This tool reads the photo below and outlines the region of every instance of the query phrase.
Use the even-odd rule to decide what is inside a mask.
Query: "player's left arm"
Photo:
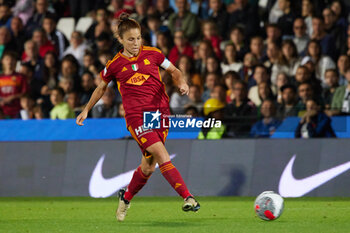
[[[182,96],[183,95],[185,94],[188,95],[189,91],[189,87],[187,83],[187,81],[182,74],[182,72],[177,68],[169,61],[170,64],[169,64],[168,68],[164,69],[172,76],[172,79],[179,89],[179,90]]]

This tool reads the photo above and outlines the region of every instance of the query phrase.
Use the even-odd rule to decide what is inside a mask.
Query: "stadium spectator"
[[[68,92],[66,96],[67,96],[67,102],[69,106],[73,111],[76,117],[80,114],[82,110],[81,106],[78,92],[74,91],[70,91],[72,92]]]
[[[253,53],[247,53],[244,58],[243,65],[242,69],[240,71],[240,75],[242,79],[243,80],[247,83],[250,81],[248,80],[252,80],[254,71],[254,67],[258,64],[258,61],[256,57]]]
[[[86,105],[91,96],[93,92],[96,87],[94,83],[94,78],[92,73],[88,71],[87,71],[83,73],[81,78],[82,80],[81,84],[82,90],[80,97],[80,101],[81,105]]]
[[[10,32],[11,30],[12,37],[11,41],[14,46],[14,52],[15,50],[18,54],[22,54],[24,49],[24,44],[26,40],[24,29],[24,27],[22,21],[19,17],[16,16],[12,18],[11,23]]]
[[[268,59],[264,64],[270,71],[271,69],[271,81],[274,85],[276,82],[277,74],[281,72],[285,72],[288,73],[289,69],[287,62],[283,55],[282,51],[280,47],[277,43],[273,42],[269,42],[267,46],[267,55]]]
[[[287,39],[282,42],[282,51],[283,59],[285,60],[288,70],[287,68],[286,74],[290,77],[294,76],[296,73],[296,71],[299,66],[301,62],[301,60],[298,56],[298,52],[296,46],[292,40]]]
[[[279,45],[281,44],[282,36],[282,32],[280,26],[279,28],[277,24],[270,24],[266,25],[266,33],[267,37],[264,43],[266,45],[270,43],[277,43],[275,44]]]
[[[34,7],[33,2],[32,0],[19,0],[15,3],[17,4],[12,8],[13,15],[18,16],[21,20],[23,23],[24,26],[25,24],[26,26],[27,22],[32,15],[34,11]]]
[[[60,72],[59,79],[60,80],[63,78],[65,78],[73,80],[73,85],[74,85],[73,89],[76,90],[80,90],[80,82],[81,84],[79,73],[79,64],[77,60],[75,59],[73,55],[67,55],[62,59]]]
[[[334,38],[326,32],[325,27],[324,20],[320,17],[316,17],[315,15],[312,19],[312,23],[313,33],[310,38],[313,40],[317,40],[319,43],[321,49],[320,53],[328,56],[332,58],[336,56],[335,50],[336,51],[334,44]]]
[[[292,5],[291,0],[278,0],[278,4],[283,13],[284,14],[280,17],[279,18],[277,23],[279,28],[282,30],[282,34],[286,36],[294,35],[293,34],[293,23],[296,17],[296,16],[293,10],[292,12],[291,3]]]
[[[167,29],[166,27],[162,27],[161,22],[157,16],[155,15],[149,15],[147,18],[148,31],[147,32],[147,39],[149,43],[150,46],[155,47],[157,44],[157,31],[166,31]]]
[[[43,28],[46,33],[48,40],[55,46],[55,50],[57,51],[60,58],[64,56],[63,54],[66,48],[68,47],[69,43],[67,39],[63,33],[58,30],[57,31],[55,17],[52,15],[46,14],[43,20]]]
[[[221,51],[220,49],[221,39],[218,35],[215,23],[213,21],[209,21],[208,19],[208,21],[204,21],[202,22],[202,26],[203,40],[207,40],[211,42],[212,47],[217,58],[221,59]]]
[[[174,46],[170,51],[169,56],[169,60],[175,65],[181,55],[186,55],[192,58],[194,54],[192,46],[188,43],[183,31],[179,30],[175,32],[174,37]]]
[[[181,30],[184,32],[184,36],[190,41],[194,40],[194,39],[198,38],[198,32],[199,26],[198,17],[190,12],[187,8],[187,4],[188,4],[187,0],[176,0],[176,6],[178,10],[178,12],[173,14],[169,17],[169,21],[168,26],[173,36],[177,30]]]
[[[251,129],[250,132],[250,136],[255,138],[262,137],[270,137],[275,131],[279,126],[281,123],[276,117],[276,108],[275,104],[273,100],[265,99],[262,104],[260,111],[261,111],[262,119],[254,124]]]
[[[168,57],[170,52],[171,46],[171,42],[167,34],[167,33],[159,31],[155,34],[157,35],[157,44],[156,48],[157,46],[167,58]]]
[[[226,88],[227,89],[226,94],[226,103],[230,103],[234,98],[234,94],[233,87],[234,82],[241,79],[238,73],[233,71],[229,71],[225,73],[223,77]]]
[[[350,112],[350,68],[348,68],[345,73],[345,76],[347,81],[347,85],[344,85],[337,88],[333,96],[331,106],[331,110],[326,113],[330,116],[344,114],[349,114]]]
[[[297,105],[297,109],[299,110],[298,115],[301,116],[305,113],[306,107],[306,101],[309,99],[314,98],[314,96],[315,94],[311,84],[307,82],[303,83],[301,83],[298,87],[298,91],[299,101]]]
[[[125,8],[124,5],[124,0],[111,0],[110,3],[110,7],[109,5],[108,9],[113,12],[113,16],[115,19],[119,19],[119,17],[123,12],[131,14],[131,11]]]
[[[304,53],[307,47],[307,45],[310,39],[306,31],[307,28],[305,22],[303,18],[299,18],[295,19],[293,27],[294,35],[293,42],[295,43],[299,55],[304,55]]]
[[[234,89],[233,87],[234,94],[234,98],[230,104],[226,105],[225,111],[225,115],[228,120],[229,118],[228,127],[228,135],[232,137],[248,137],[250,129],[252,124],[255,120],[256,116],[256,108],[254,104],[249,100],[247,95],[248,91],[248,88],[245,82],[239,80],[234,83]]]
[[[22,74],[24,76],[28,86],[29,94],[30,92],[30,97],[36,100],[40,98],[42,94],[41,91],[43,87],[45,84],[43,80],[40,80],[34,77],[34,70],[32,66],[28,64],[22,64],[19,73]]]
[[[97,64],[96,65],[96,61],[95,57],[92,52],[88,51],[86,51],[83,57],[83,62],[82,69],[85,73],[85,71],[89,71],[95,75],[99,74],[98,73],[99,68]]]
[[[118,108],[118,117],[125,117],[125,111],[122,103],[119,103]]]
[[[194,68],[193,61],[189,56],[183,55],[178,59],[177,65],[176,65],[180,71],[181,71],[183,76],[188,80],[190,84],[197,85],[203,89],[203,83],[202,79],[200,75],[194,72]]]
[[[321,84],[320,80],[316,79],[312,74],[306,64],[298,67],[295,77],[295,85],[298,86],[303,83],[307,82],[311,84],[313,89],[317,92],[315,93],[320,93],[322,90]]]
[[[317,100],[311,99],[306,100],[306,112],[299,123],[297,128],[295,132],[295,138],[317,138],[326,137],[324,138],[332,137],[336,137],[336,136],[331,126],[331,120],[326,114],[321,111],[321,107],[317,102]]]
[[[220,77],[222,74],[220,64],[218,59],[214,56],[208,56],[205,62],[205,74],[210,73],[215,73],[219,75]]]
[[[307,57],[304,57],[301,63],[303,65],[304,63],[305,65],[307,60],[311,60],[315,65],[315,73],[317,78],[322,81],[323,85],[324,83],[324,74],[327,69],[332,69],[337,67],[331,57],[323,55],[322,52],[321,46],[317,40],[311,40],[308,45],[307,48]]]
[[[16,62],[17,62],[16,58],[16,54],[12,52],[8,52],[3,55],[1,60],[2,66],[2,72],[0,75],[0,108],[4,114],[6,118],[16,118],[21,108],[19,98],[27,92],[28,88],[27,83],[25,79],[21,74],[15,72]]]
[[[343,85],[347,84],[347,82],[345,76],[345,72],[350,66],[350,59],[348,55],[340,55],[337,62],[337,69],[339,73],[339,85]]]
[[[95,35],[96,27],[98,27],[98,25],[103,25],[104,28],[104,25],[108,24],[108,14],[105,8],[100,8],[96,10],[96,17],[94,22],[88,29],[85,34],[85,38],[91,43],[94,43],[94,41],[97,36]]]
[[[25,94],[21,96],[20,100],[21,110],[20,110],[18,118],[22,119],[23,120],[33,119],[34,117],[34,113],[33,109],[35,105],[35,103],[34,99],[31,98],[29,94]]]
[[[215,85],[210,94],[210,98],[218,99],[218,100],[226,105],[226,89],[224,85],[222,85],[218,84],[220,85]]]
[[[249,0],[239,0],[235,1],[236,7],[230,15],[229,24],[230,25],[238,25],[238,24],[243,26],[245,33],[246,36],[249,37],[256,34],[259,30],[260,29],[259,24],[259,16],[258,11],[256,6],[251,5],[248,1]]]
[[[211,92],[218,83],[219,85],[219,75],[215,73],[207,73],[205,77],[205,84],[204,91],[202,95],[202,99],[204,103],[206,101],[210,98],[210,94]]]
[[[206,119],[213,118],[217,120],[221,120],[221,122],[223,122],[224,116],[225,104],[219,100],[217,99],[212,99],[212,98],[207,100],[204,104],[203,111],[204,111],[204,115]],[[212,139],[210,140],[219,139],[226,137],[226,130],[227,128],[225,124],[221,124],[221,127],[216,128],[216,127],[211,128],[207,128],[203,127],[200,132],[198,136],[198,139],[202,140],[207,139]]]
[[[107,88],[105,93],[102,98],[102,100],[103,104],[97,105],[93,108],[91,113],[93,118],[113,118],[118,117],[118,110],[119,106],[118,105],[115,101],[115,90],[114,90],[111,88]]]
[[[276,86],[276,93],[277,91],[276,95],[277,103],[282,103],[282,94],[281,87],[290,83],[289,79],[287,75],[284,73],[282,72],[277,75]]]
[[[48,4],[47,0],[37,0],[33,3],[35,3],[35,9],[33,14],[29,19],[26,25],[26,33],[27,37],[30,37],[35,29],[41,27],[44,18],[46,14],[50,14],[50,12],[48,10]]]
[[[259,65],[255,67],[254,72],[253,79],[250,83],[251,83],[251,86],[248,93],[248,97],[256,106],[260,106],[261,104],[261,99],[259,96],[258,85],[262,84],[260,83],[265,83],[269,84],[271,90],[273,90],[273,93],[276,93],[275,87],[271,86],[270,83],[270,78],[267,69],[263,65]],[[249,81],[248,84],[249,85]]]
[[[195,68],[196,72],[202,75],[204,75],[206,67],[205,68],[206,59],[210,56],[214,55],[214,52],[210,42],[205,40],[199,42],[197,54],[195,62]]]
[[[239,72],[243,65],[242,63],[237,61],[237,53],[234,44],[229,43],[225,45],[224,53],[224,57],[223,62],[220,63],[221,67],[222,73],[227,73],[225,72],[232,71]]]
[[[224,4],[219,0],[209,0],[209,9],[210,7],[209,19],[215,22],[217,29],[218,27],[219,35],[222,37],[220,38],[226,39],[228,35],[227,33],[228,29],[229,15],[225,8],[225,4]]]
[[[36,105],[33,109],[34,118],[38,120],[44,119],[44,114],[42,109],[40,105]]]
[[[10,27],[12,16],[10,8],[7,4],[1,4],[0,7],[0,27],[4,26],[10,29]]]
[[[15,51],[15,45],[11,39],[11,35],[9,30],[7,27],[4,26],[0,27],[0,59],[6,51]]]
[[[196,108],[198,112],[201,112],[203,107],[203,102],[201,98],[201,91],[200,86],[196,85],[191,85],[189,88],[189,93],[188,95],[189,101],[185,107],[192,106]]]
[[[295,86],[294,86],[290,84],[287,84],[281,87],[282,97],[282,103],[280,103],[277,107],[277,117],[282,120],[287,117],[293,116],[297,116],[299,111],[297,107],[297,95]]]
[[[330,109],[332,100],[337,87],[339,86],[339,75],[336,69],[330,69],[326,71],[325,76],[325,81],[326,85],[324,89],[323,90],[324,107],[326,110]]]
[[[159,18],[162,23],[162,25],[167,26],[168,26],[169,20],[169,18],[174,11],[169,5],[169,0],[157,0],[156,3],[156,16],[157,14]]]
[[[263,39],[261,36],[254,36],[250,41],[250,51],[260,62],[264,62],[266,60],[266,56],[265,51]]]
[[[54,45],[49,41],[45,31],[43,29],[39,28],[37,29],[35,29],[33,33],[32,39],[37,45],[39,49],[39,54],[41,58],[43,58],[47,52],[51,51],[56,53],[57,51]],[[26,56],[26,54],[25,53],[24,56],[24,60]]]
[[[50,100],[52,105],[54,106],[50,112],[50,118],[53,120],[58,119],[62,120],[75,117],[75,115],[73,111],[67,103],[63,101],[64,99],[65,94],[63,89],[59,87],[54,89],[53,89],[50,95]]]
[[[80,32],[76,31],[74,31],[71,36],[70,42],[70,46],[64,51],[63,56],[65,56],[69,54],[73,55],[78,61],[81,64],[79,65],[83,65],[83,61],[85,52],[89,49],[88,45],[84,42],[84,38],[82,34]]]
[[[313,33],[312,22],[312,17],[314,16],[315,12],[314,5],[312,0],[302,0],[302,8],[301,15],[304,19],[309,37],[311,37]]]
[[[243,28],[235,26],[237,27],[233,27],[230,33],[230,40],[229,42],[233,43],[235,47],[237,55],[237,59],[240,61],[243,61],[244,56],[248,51],[247,44],[245,41],[244,33]]]

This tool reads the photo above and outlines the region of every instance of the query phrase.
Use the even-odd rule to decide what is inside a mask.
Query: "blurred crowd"
[[[125,11],[142,25],[143,44],[159,48],[169,60],[179,68],[190,84],[189,95],[181,96],[167,73],[161,70],[167,93],[170,98],[170,106],[174,114],[185,114],[197,117],[214,117],[224,122],[223,128],[214,132],[203,131],[202,138],[241,137],[269,137],[286,117],[295,116],[301,117],[295,137],[323,137],[334,136],[330,123],[330,116],[350,114],[350,2],[343,0],[153,0],[97,0],[93,1],[73,0],[0,0],[0,54],[1,60],[0,89],[0,119],[64,119],[76,117],[88,101],[94,89],[101,81],[99,73],[107,62],[122,48],[113,36],[120,15]],[[115,83],[111,82],[105,94],[92,110],[89,117],[96,118],[124,117],[124,109]],[[67,17],[73,17],[77,23],[83,17],[93,18],[92,24],[84,32],[75,30],[68,36],[57,29],[57,23]]]

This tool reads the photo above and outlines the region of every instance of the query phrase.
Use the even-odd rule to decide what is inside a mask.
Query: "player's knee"
[[[146,166],[142,168],[142,172],[147,176],[151,175],[155,170],[155,166]]]

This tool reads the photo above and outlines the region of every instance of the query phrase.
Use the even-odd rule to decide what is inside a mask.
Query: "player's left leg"
[[[155,159],[151,156],[147,157],[147,159],[144,155],[142,158],[141,164],[135,171],[133,175],[132,179],[127,188],[127,190],[123,189],[119,190],[118,197],[119,195],[119,203],[118,208],[116,212],[116,217],[118,221],[122,221],[125,219],[127,212],[128,208],[130,208],[130,202],[134,195],[136,195],[142,188],[147,182],[147,181],[153,172],[154,172],[156,163]]]
[[[147,151],[151,153],[155,160],[159,164],[159,168],[162,174],[169,183],[179,195],[183,197],[185,202],[183,206],[183,211],[188,211],[190,210],[195,211],[199,210],[200,206],[198,202],[194,198],[189,191],[180,173],[172,163],[169,155],[163,143],[158,141],[147,148]]]

